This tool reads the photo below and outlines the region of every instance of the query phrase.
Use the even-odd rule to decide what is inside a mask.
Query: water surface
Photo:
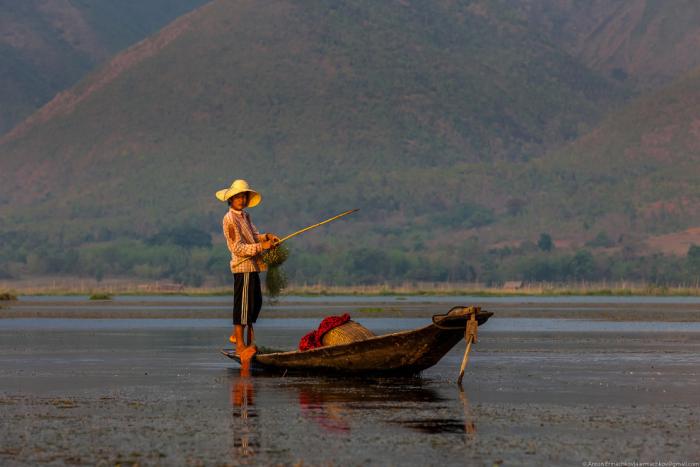
[[[697,322],[625,322],[569,319],[499,318],[497,313],[481,330],[461,389],[455,383],[465,344],[461,343],[421,376],[387,379],[307,377],[256,374],[242,377],[236,364],[219,354],[230,329],[229,319],[127,319],[25,318],[0,320],[0,464],[73,463],[96,464],[133,463],[169,465],[226,464],[441,465],[545,464],[574,465],[601,459],[692,461],[700,431],[700,329]],[[316,318],[262,319],[256,328],[259,342],[272,347],[294,348],[302,334],[319,324]],[[377,334],[423,326],[430,318],[357,318]]]

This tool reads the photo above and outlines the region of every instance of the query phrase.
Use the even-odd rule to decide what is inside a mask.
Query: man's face
[[[239,211],[247,207],[248,203],[248,195],[247,191],[236,195],[232,198],[231,207],[234,209]]]

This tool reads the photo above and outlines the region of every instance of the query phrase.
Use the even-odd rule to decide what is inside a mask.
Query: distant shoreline
[[[309,285],[294,285],[283,291],[282,296],[365,296],[369,297],[394,296],[437,296],[509,297],[604,296],[682,296],[695,297],[700,296],[700,286],[690,286],[684,285],[672,286],[619,282],[621,283],[588,283],[566,284],[535,283],[488,287],[482,284],[456,283],[379,284],[371,285],[341,286],[319,284]],[[18,296],[72,296],[95,295],[160,296],[170,295],[181,296],[232,296],[232,288],[219,286],[188,287],[175,284],[158,282],[138,283],[122,279],[106,280],[102,282],[91,280],[62,278],[49,280],[0,281],[0,297],[3,293]]]

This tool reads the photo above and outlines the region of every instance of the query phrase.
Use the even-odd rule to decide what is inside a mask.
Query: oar
[[[469,335],[466,349],[461,365],[459,375],[457,380],[457,384],[461,386],[466,366],[468,362],[470,350],[471,350],[471,346],[473,341],[473,337]]]
[[[476,316],[479,310],[479,307],[469,307],[468,313],[469,317],[466,324],[465,334],[465,338],[467,341],[467,345],[460,369],[459,375],[456,383],[461,386],[466,366],[468,362],[470,350],[471,350],[472,343],[476,343],[478,330],[478,321],[476,320]]]
[[[328,223],[355,212],[360,209],[352,209],[342,213],[325,220],[316,224],[306,227],[284,237],[277,243],[274,245],[277,246],[290,239],[300,234],[318,227]],[[234,268],[245,262],[253,257],[247,257],[242,259],[233,266]]]

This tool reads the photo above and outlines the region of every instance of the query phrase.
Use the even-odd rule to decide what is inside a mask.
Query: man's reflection
[[[233,422],[234,450],[233,457],[238,460],[252,459],[258,451],[260,446],[259,436],[259,432],[257,424],[257,411],[255,407],[255,392],[254,383],[252,377],[242,375],[240,376],[236,375],[231,377],[230,394],[230,401],[232,406]]]

